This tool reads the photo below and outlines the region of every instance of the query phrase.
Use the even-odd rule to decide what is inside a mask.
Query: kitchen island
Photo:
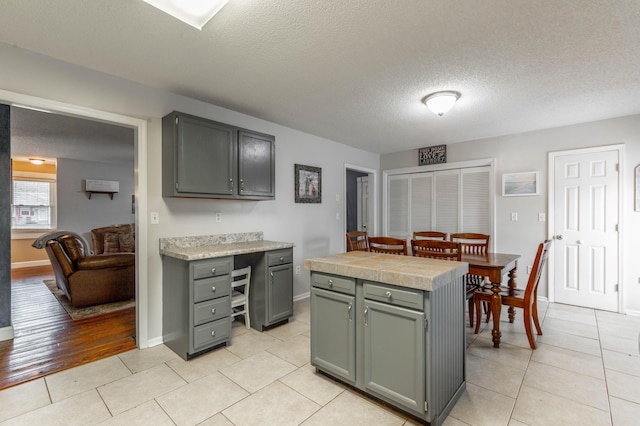
[[[317,370],[398,408],[425,422],[437,425],[442,423],[465,388],[465,329],[464,312],[465,292],[463,277],[468,271],[467,263],[355,251],[330,256],[305,260],[305,267],[311,271],[311,363]]]

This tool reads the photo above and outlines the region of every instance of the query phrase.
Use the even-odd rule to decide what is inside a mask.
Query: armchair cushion
[[[112,225],[104,227],[92,229],[91,232],[93,249],[95,254],[112,253],[131,252],[135,252],[135,228],[134,224],[124,224],[120,225]]]

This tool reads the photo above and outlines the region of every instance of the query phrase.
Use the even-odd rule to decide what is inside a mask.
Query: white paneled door
[[[618,311],[618,290],[619,278],[618,263],[619,190],[619,150],[577,153],[554,156],[554,278],[555,302],[611,311]]]

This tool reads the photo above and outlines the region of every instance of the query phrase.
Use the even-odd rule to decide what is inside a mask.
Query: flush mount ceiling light
[[[36,158],[29,158],[29,162],[34,165],[41,165],[45,163],[45,161],[44,159]]]
[[[422,99],[422,102],[428,107],[430,111],[440,116],[451,110],[455,103],[460,97],[462,95],[458,92],[452,91],[439,91],[431,94]]]
[[[209,20],[227,4],[228,0],[145,0],[143,1],[182,21],[200,30]]]

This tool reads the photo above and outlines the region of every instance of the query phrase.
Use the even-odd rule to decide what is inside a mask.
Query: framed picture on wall
[[[295,193],[295,203],[321,203],[321,168],[296,164],[294,165]]]
[[[539,187],[538,183],[539,177],[539,172],[535,171],[536,172],[514,173],[507,173],[503,174],[503,196],[530,196],[539,195]]]

